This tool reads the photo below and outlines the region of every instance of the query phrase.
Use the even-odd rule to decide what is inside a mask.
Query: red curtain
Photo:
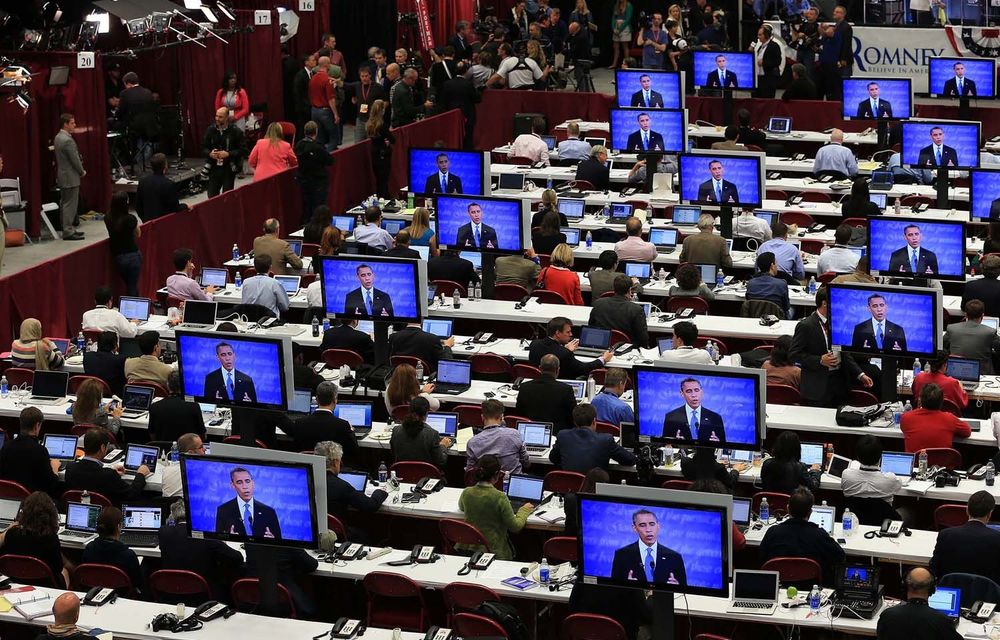
[[[3,170],[0,174],[2,178],[20,178],[22,197],[29,203],[25,214],[25,230],[33,237],[39,236],[42,190],[40,153],[42,145],[38,138],[38,109],[30,108],[26,111],[16,104],[7,100],[0,100],[0,122],[4,122],[3,133],[0,137],[0,154],[3,158]]]
[[[687,98],[686,104],[689,111],[689,122],[693,123],[697,120],[703,120],[723,126],[736,123],[736,113],[741,109],[747,109],[750,113],[750,121],[755,126],[765,126],[771,116],[792,117],[794,129],[820,131],[832,126],[837,126],[846,131],[861,131],[870,124],[863,121],[844,121],[841,116],[841,103],[828,101],[797,101],[787,102],[775,99],[733,99],[733,123],[724,123],[722,98],[716,98],[691,96]]]
[[[426,147],[441,146],[445,148],[462,148],[464,129],[464,117],[460,110],[453,110],[392,130],[395,140],[392,149],[391,172],[389,182],[389,190],[394,193],[408,184],[408,148],[413,147]]]
[[[315,0],[315,10],[311,12],[299,11],[297,2],[289,1],[283,5],[295,12],[299,20],[298,33],[288,41],[290,54],[299,59],[309,53],[315,52],[319,48],[321,35],[330,31],[330,0]],[[274,8],[276,3],[272,0],[234,0],[233,5],[236,10],[270,10]]]
[[[477,125],[474,135],[474,148],[489,150],[513,140],[513,121],[515,113],[540,113],[546,116],[548,126],[552,128],[568,119],[577,118],[587,121],[607,121],[614,101],[612,96],[592,93],[520,91],[510,90],[487,90],[483,94],[481,103],[477,105]]]
[[[277,11],[271,10],[271,26],[254,26],[252,33],[241,34],[230,39],[231,46],[225,48],[227,69],[231,69],[236,71],[248,95],[251,105],[267,102],[267,117],[269,121],[284,120],[284,116],[280,33]],[[252,26],[254,21],[254,12],[238,11],[237,16],[239,25],[245,27]]]
[[[462,20],[473,21],[475,11],[475,0],[427,0],[428,9],[432,17],[431,24],[435,47],[443,47],[454,33],[454,28],[457,21]],[[411,13],[415,11],[415,5],[414,0],[397,0],[397,8],[400,13]],[[401,47],[402,43],[397,34],[397,45]]]

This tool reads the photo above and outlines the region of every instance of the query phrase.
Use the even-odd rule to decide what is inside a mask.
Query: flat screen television
[[[684,72],[647,69],[618,69],[616,73],[616,106],[625,108],[632,107],[650,109],[683,109],[685,89]]]
[[[911,118],[913,114],[912,108],[913,100],[911,79],[870,78],[843,78],[843,119],[875,120],[894,120]]]
[[[418,322],[427,312],[427,288],[426,261],[378,256],[347,255],[318,256],[322,284],[321,290],[325,312],[329,316],[403,322]]]
[[[829,320],[831,328],[831,343],[847,351],[872,355],[879,354],[909,358],[931,357],[937,349],[942,348],[942,298],[940,290],[903,286],[830,283],[829,288]]]
[[[970,172],[970,213],[973,218],[996,220],[1000,220],[1000,170],[992,170],[982,169]]]
[[[421,195],[429,195],[439,193],[448,193],[482,195],[490,184],[489,152],[436,148],[410,148],[408,152],[409,162],[409,191]]]
[[[664,153],[677,153],[686,150],[687,130],[687,112],[683,110],[658,110],[623,108],[610,110],[610,130],[612,150],[631,153],[657,152]]]
[[[439,195],[435,199],[438,244],[443,248],[450,248],[462,251],[479,251],[509,253],[520,253],[530,245],[529,205],[527,200],[480,196],[476,197],[449,195]]]
[[[931,57],[928,61],[928,92],[933,97],[951,97],[992,98],[996,97],[996,61],[991,58],[949,57]]]
[[[916,218],[901,218],[894,216],[877,216],[869,218],[868,251],[872,273],[897,278],[940,279],[965,281],[965,223],[939,221]]]
[[[694,66],[694,86],[702,88],[721,88],[751,90],[756,88],[756,76],[754,64],[754,54],[750,52],[716,51],[695,50],[693,62]]]
[[[910,120],[902,122],[902,133],[901,154],[902,164],[913,168],[932,169],[943,167],[950,169],[963,169],[978,168],[980,163],[979,149],[980,141],[981,123],[938,120]]]
[[[683,202],[694,204],[757,208],[761,207],[764,194],[764,177],[765,155],[761,153],[733,151],[696,151],[689,154],[680,154],[679,162],[680,197]]]

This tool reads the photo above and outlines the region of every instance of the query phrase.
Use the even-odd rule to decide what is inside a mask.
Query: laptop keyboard
[[[771,603],[759,602],[747,601],[734,601],[733,606],[741,608],[756,609],[767,609],[774,605]]]
[[[158,546],[158,533],[150,533],[123,531],[120,538],[121,542],[128,546],[136,546],[153,547]]]
[[[70,530],[66,530],[61,533],[60,537],[72,538],[85,539],[90,538],[96,535],[95,533],[74,531]]]

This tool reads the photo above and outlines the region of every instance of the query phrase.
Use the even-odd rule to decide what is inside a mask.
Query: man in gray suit
[[[944,345],[951,355],[980,360],[980,374],[990,375],[994,373],[992,358],[993,354],[1000,350],[1000,341],[995,330],[986,325],[982,324],[984,313],[984,304],[978,299],[968,300],[965,306],[966,321],[959,323],[953,323],[948,326],[944,338]]]
[[[81,178],[86,175],[78,148],[72,136],[76,125],[73,114],[61,114],[61,129],[54,138],[54,147],[57,169],[57,185],[60,190],[60,202],[62,226],[62,236],[64,240],[82,240],[85,236],[75,228],[73,223],[77,213]]]

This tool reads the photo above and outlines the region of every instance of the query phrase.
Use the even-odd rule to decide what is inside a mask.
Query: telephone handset
[[[898,537],[902,531],[903,521],[896,521],[886,518],[883,522],[880,529],[880,537]]]
[[[442,480],[440,479],[428,477],[424,477],[419,480],[414,487],[414,491],[424,494],[428,494],[433,493],[443,488],[444,484]]]
[[[472,340],[473,343],[480,344],[484,344],[492,341],[494,337],[493,333],[482,331],[478,331],[475,335]]]
[[[519,377],[515,379],[511,385],[511,389],[515,391],[519,390],[520,385],[524,381],[524,377]]]
[[[452,634],[452,629],[434,626],[431,626],[426,633],[423,640],[448,640]]]
[[[82,604],[92,606],[100,606],[107,604],[114,603],[117,598],[117,594],[114,589],[97,586],[90,589],[83,599]]]
[[[214,600],[210,600],[197,607],[192,615],[202,622],[207,622],[223,616],[227,618],[233,615],[236,611],[225,604]]]
[[[362,558],[366,555],[364,552],[363,545],[359,543],[353,543],[345,541],[340,544],[335,552],[335,558],[342,560],[354,560]]]
[[[334,624],[330,633],[331,637],[347,639],[356,635],[365,628],[360,620],[356,619],[350,619],[346,617],[340,617]]]

